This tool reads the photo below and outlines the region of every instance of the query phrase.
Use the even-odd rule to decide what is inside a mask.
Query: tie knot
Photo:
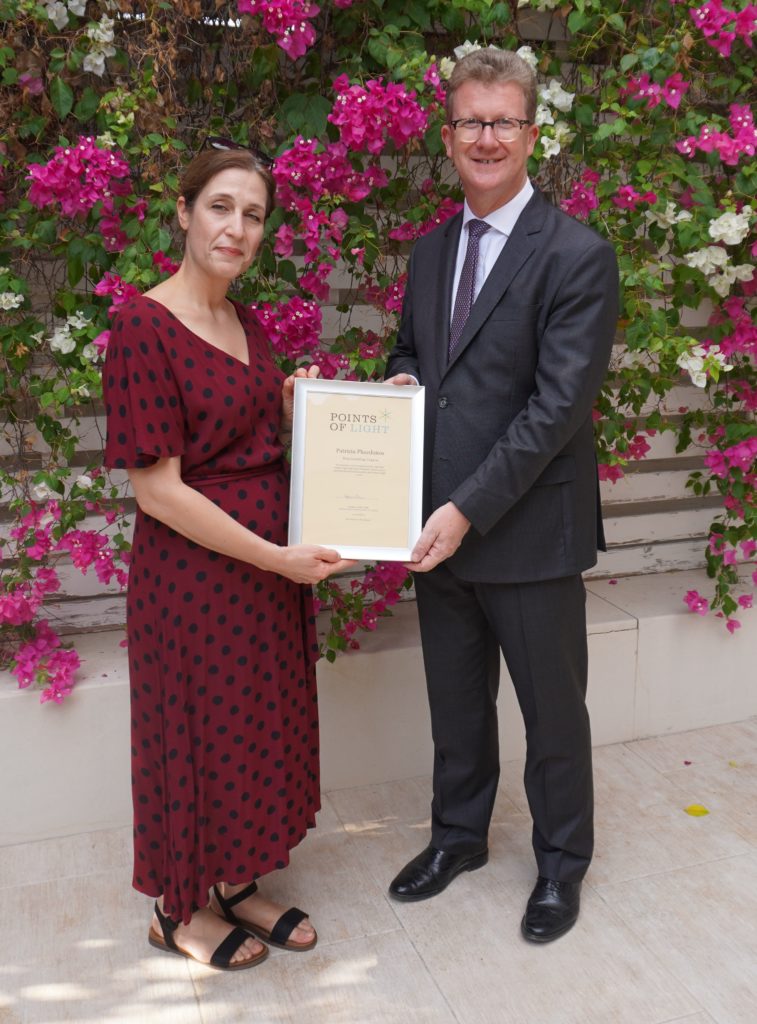
[[[476,219],[473,219],[468,222],[469,239],[473,240],[477,240],[490,229],[490,225],[484,221]]]

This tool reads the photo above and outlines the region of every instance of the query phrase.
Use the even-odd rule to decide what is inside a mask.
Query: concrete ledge
[[[596,746],[743,719],[757,713],[757,613],[745,612],[743,629],[731,637],[719,620],[691,615],[681,599],[688,588],[707,589],[705,574],[700,570],[587,583],[590,661],[589,703]],[[125,651],[117,645],[124,634],[119,629],[77,637],[76,644],[84,662],[81,682],[63,706],[39,705],[34,694],[18,690],[10,677],[0,679],[0,743],[4,783],[0,792],[0,845],[127,824],[131,817],[129,757],[129,697]],[[408,601],[361,642],[361,650],[319,665],[323,789],[329,790],[427,774],[431,771],[431,740],[415,605]],[[503,664],[499,709],[502,760],[521,757],[525,749],[519,709]]]

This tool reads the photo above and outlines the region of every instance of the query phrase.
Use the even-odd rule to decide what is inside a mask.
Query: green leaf
[[[625,72],[638,63],[640,59],[640,55],[636,53],[628,53],[623,56],[620,61],[620,69]]]
[[[94,117],[98,110],[100,103],[100,98],[94,90],[87,86],[83,92],[80,98],[73,109],[74,116],[81,121],[89,121]]]
[[[581,11],[577,10],[573,10],[568,17],[568,29],[572,34],[576,34],[587,24],[588,20],[587,16]]]
[[[72,89],[59,77],[53,79],[50,88],[50,99],[54,110],[60,120],[64,120],[72,110],[74,97]]]
[[[325,97],[317,94],[308,95],[297,93],[287,98],[282,105],[281,110],[282,117],[293,133],[300,133],[307,137],[317,137],[325,134],[327,123],[327,118],[332,108],[332,102]]]

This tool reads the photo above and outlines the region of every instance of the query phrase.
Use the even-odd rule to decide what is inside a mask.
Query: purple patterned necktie
[[[459,281],[450,328],[449,353],[451,359],[473,305],[477,264],[478,264],[480,238],[489,230],[490,225],[481,220],[473,219],[468,222],[468,230],[469,234],[467,249]]]

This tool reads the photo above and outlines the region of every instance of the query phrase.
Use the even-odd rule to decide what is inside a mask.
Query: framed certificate
[[[289,535],[289,544],[308,543],[334,548],[345,558],[390,561],[408,561],[422,528],[422,501],[424,389],[420,386],[297,378],[295,384]]]

